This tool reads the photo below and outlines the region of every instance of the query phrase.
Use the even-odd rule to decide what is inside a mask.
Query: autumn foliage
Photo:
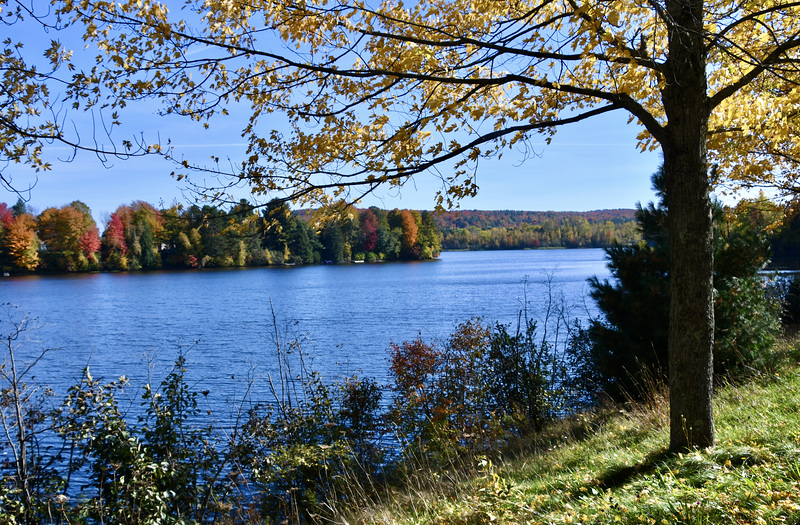
[[[604,248],[616,243],[625,245],[637,242],[641,239],[634,217],[634,210],[629,209],[582,212],[559,212],[465,210],[443,212],[435,218],[443,237],[442,245],[445,250],[489,250],[522,249],[552,247],[571,248]]]
[[[42,269],[53,271],[72,271],[95,270],[100,269],[100,260],[97,253],[100,246],[100,241],[98,229],[88,207],[80,201],[75,201],[69,205],[58,208],[47,208],[37,218],[37,235],[42,244]]]
[[[9,228],[14,219],[14,215],[12,210],[8,207],[6,203],[0,203],[0,226],[4,229]]]
[[[18,268],[25,271],[32,271],[36,269],[39,261],[38,251],[39,247],[39,241],[35,231],[36,222],[33,216],[29,214],[22,214],[15,217],[5,233],[5,247],[8,253],[11,263]]]
[[[225,211],[212,206],[172,207],[160,210],[142,200],[119,206],[110,216],[101,236],[88,206],[79,201],[60,207],[47,208],[37,217],[27,214],[14,215],[14,211],[5,204],[0,205],[0,265],[5,271],[48,272],[150,270],[160,268],[185,268],[251,266],[278,264],[312,264],[322,262],[372,262],[401,259],[414,260],[436,258],[441,250],[441,237],[431,213],[406,210],[348,209],[346,213],[318,219],[311,213],[294,213],[285,203],[273,202],[263,211],[243,200]]]

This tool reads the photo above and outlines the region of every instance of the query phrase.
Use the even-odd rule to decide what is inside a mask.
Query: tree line
[[[151,270],[158,269],[236,267],[287,264],[343,263],[352,261],[373,262],[388,260],[424,260],[437,258],[441,250],[441,236],[431,212],[404,209],[384,210],[374,207],[367,209],[344,208],[337,216],[312,222],[312,213],[292,211],[284,202],[272,201],[262,209],[242,200],[226,210],[209,205],[184,207],[176,205],[161,210],[142,200],[119,206],[109,217],[101,235],[88,206],[79,200],[58,208],[52,206],[35,216],[20,199],[13,207],[0,202],[0,268],[7,273]]]
[[[437,223],[443,235],[442,245],[444,250],[472,250],[525,249],[545,247],[582,248],[602,248],[617,244],[629,244],[638,242],[641,238],[635,219],[635,210],[624,209],[578,212],[482,211],[474,210],[442,213],[437,218]]]

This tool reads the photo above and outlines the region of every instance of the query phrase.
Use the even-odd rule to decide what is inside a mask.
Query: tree
[[[255,207],[245,199],[242,199],[229,210],[227,220],[228,225],[224,233],[230,238],[232,249],[232,254],[235,266],[244,266],[252,264],[263,264],[268,258],[262,248],[262,235],[264,228],[264,223]]]
[[[643,239],[638,245],[616,245],[605,249],[613,281],[590,278],[590,294],[605,318],[593,320],[588,331],[595,365],[603,381],[602,390],[614,397],[647,395],[653,383],[667,379],[669,310],[670,298],[670,240],[667,229],[668,212],[663,199],[664,172],[661,168],[653,177],[653,186],[661,201],[637,208],[636,217]],[[769,254],[766,222],[744,201],[733,210],[726,211],[718,202],[714,205],[715,309],[715,374],[735,373],[745,367],[755,367],[774,342],[780,324],[775,305],[764,292],[762,281],[758,273],[766,264]]]
[[[207,205],[202,208],[201,212],[203,219],[201,227],[199,228],[200,238],[200,242],[204,249],[204,255],[201,260],[201,266],[205,267],[207,266],[212,267],[232,265],[232,258],[228,262],[228,258],[233,251],[233,240],[227,230],[228,221],[225,213],[212,206]]]
[[[309,224],[295,215],[292,215],[288,237],[288,247],[293,258],[293,262],[301,264],[311,264],[319,262],[319,250],[321,247],[315,233]]]
[[[189,238],[189,234],[195,222],[187,217],[181,206],[176,204],[168,208],[159,211],[163,220],[163,226],[160,236],[156,241],[161,247],[162,265],[167,268],[186,267],[196,267],[198,251]]]
[[[10,262],[7,260],[6,249],[6,232],[10,227],[14,219],[14,215],[12,209],[8,208],[7,203],[0,203],[0,269],[4,268]]]
[[[93,256],[100,250],[101,242],[98,230],[96,224],[92,224],[84,233],[79,240],[79,246],[86,257],[89,258]]]
[[[100,245],[99,233],[89,207],[80,201],[75,201],[68,205],[57,208],[47,208],[38,216],[38,234],[42,244],[44,260],[42,265],[52,270],[68,271],[85,270],[90,267],[96,267],[98,261],[95,254]]]
[[[282,254],[286,252],[289,232],[291,225],[292,213],[288,205],[284,202],[278,199],[274,199],[268,203],[264,213],[264,220],[266,225],[262,241],[262,246],[269,250]]]
[[[141,268],[145,270],[152,270],[160,267],[160,257],[155,245],[154,235],[151,227],[149,223],[145,221],[141,226],[141,234],[139,240],[141,248],[141,256],[140,260]]]
[[[21,198],[20,197],[12,208],[12,210],[15,217],[24,213],[29,213],[29,211],[25,201]]]
[[[38,251],[40,243],[36,233],[36,220],[32,215],[25,213],[17,215],[5,234],[6,249],[12,264],[18,268],[25,271],[33,271],[37,268],[39,261]]]
[[[438,256],[441,252],[441,248],[442,235],[439,231],[432,213],[425,211],[421,213],[421,224],[419,230],[419,236],[421,248],[421,253],[420,255],[422,259],[431,259]]]
[[[103,233],[101,244],[103,251],[103,259],[107,267],[112,270],[127,270],[127,260],[126,256],[128,251],[127,245],[125,238],[124,225],[120,216],[117,212],[112,213],[109,221]]]
[[[418,232],[419,228],[414,216],[411,211],[406,209],[402,210],[395,209],[388,213],[388,218],[389,224],[392,229],[396,229],[400,231],[400,257],[404,259],[419,259]]]
[[[376,250],[378,239],[378,230],[379,226],[377,217],[372,210],[368,209],[361,212],[360,216],[362,236],[362,246],[365,252],[372,252]]]
[[[6,229],[10,226],[12,221],[14,217],[14,213],[12,209],[8,207],[7,203],[0,203],[0,228]]]
[[[763,182],[791,185],[800,155],[798,136],[800,8],[795,1],[737,2],[730,0],[641,0],[419,1],[406,7],[392,0],[368,6],[358,1],[285,3],[188,1],[191,19],[180,19],[154,0],[94,1],[56,0],[61,16],[85,27],[85,40],[98,44],[103,62],[74,86],[74,94],[96,100],[99,83],[108,95],[112,110],[142,96],[160,96],[164,111],[213,124],[210,118],[234,104],[248,107],[251,115],[242,132],[250,144],[246,159],[232,171],[231,186],[247,180],[255,194],[280,193],[301,201],[330,201],[348,191],[366,193],[383,184],[399,186],[415,175],[431,171],[443,180],[437,203],[444,206],[476,193],[478,161],[524,146],[536,132],[548,137],[560,127],[614,111],[626,112],[641,127],[640,146],[663,151],[669,223],[672,294],[669,344],[671,449],[714,445],[712,403],[713,271],[711,183],[753,184]],[[271,130],[263,121],[279,110],[287,117],[287,130]],[[181,160],[180,177],[193,165]]]
[[[378,253],[378,257],[382,259],[395,259],[399,257],[400,249],[400,238],[402,233],[400,229],[392,229],[389,224],[388,218],[388,214],[385,210],[381,210],[375,207],[370,208],[378,219],[377,241],[376,246]]]
[[[339,220],[335,220],[325,224],[320,231],[320,242],[322,246],[321,254],[323,259],[327,262],[336,263],[346,262],[348,260],[345,237],[343,233],[341,224]]]
[[[159,212],[150,204],[143,201],[135,201],[128,205],[119,206],[115,212],[122,222],[124,229],[124,239],[128,250],[127,255],[127,263],[132,270],[145,269],[154,269],[160,265],[160,257],[154,240],[160,237],[163,227],[163,220]]]

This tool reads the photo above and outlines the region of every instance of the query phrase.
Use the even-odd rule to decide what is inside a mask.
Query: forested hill
[[[551,221],[559,222],[566,218],[582,218],[591,223],[611,221],[616,224],[620,224],[634,220],[635,214],[635,209],[614,209],[612,210],[599,210],[583,212],[559,211],[472,210],[447,211],[437,215],[437,223],[440,229],[450,229],[476,227],[483,230],[494,228],[513,228],[526,225],[535,225]]]
[[[605,247],[615,242],[626,244],[637,242],[640,238],[636,225],[634,208],[580,212],[492,210],[462,210],[445,212],[437,216],[437,224],[443,235],[442,249],[449,250],[520,249],[546,247]]]

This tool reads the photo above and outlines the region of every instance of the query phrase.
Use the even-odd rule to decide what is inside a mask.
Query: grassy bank
[[[800,371],[797,360],[797,340],[776,349],[788,357],[785,364],[756,374],[746,383],[721,387],[716,395],[717,447],[679,455],[667,453],[665,446],[668,441],[668,400],[659,391],[644,405],[611,408],[565,422],[519,445],[516,451],[494,461],[485,459],[466,465],[458,473],[418,472],[410,478],[408,488],[385,495],[360,514],[341,517],[349,523],[604,523],[643,524],[704,523],[800,523]]]

